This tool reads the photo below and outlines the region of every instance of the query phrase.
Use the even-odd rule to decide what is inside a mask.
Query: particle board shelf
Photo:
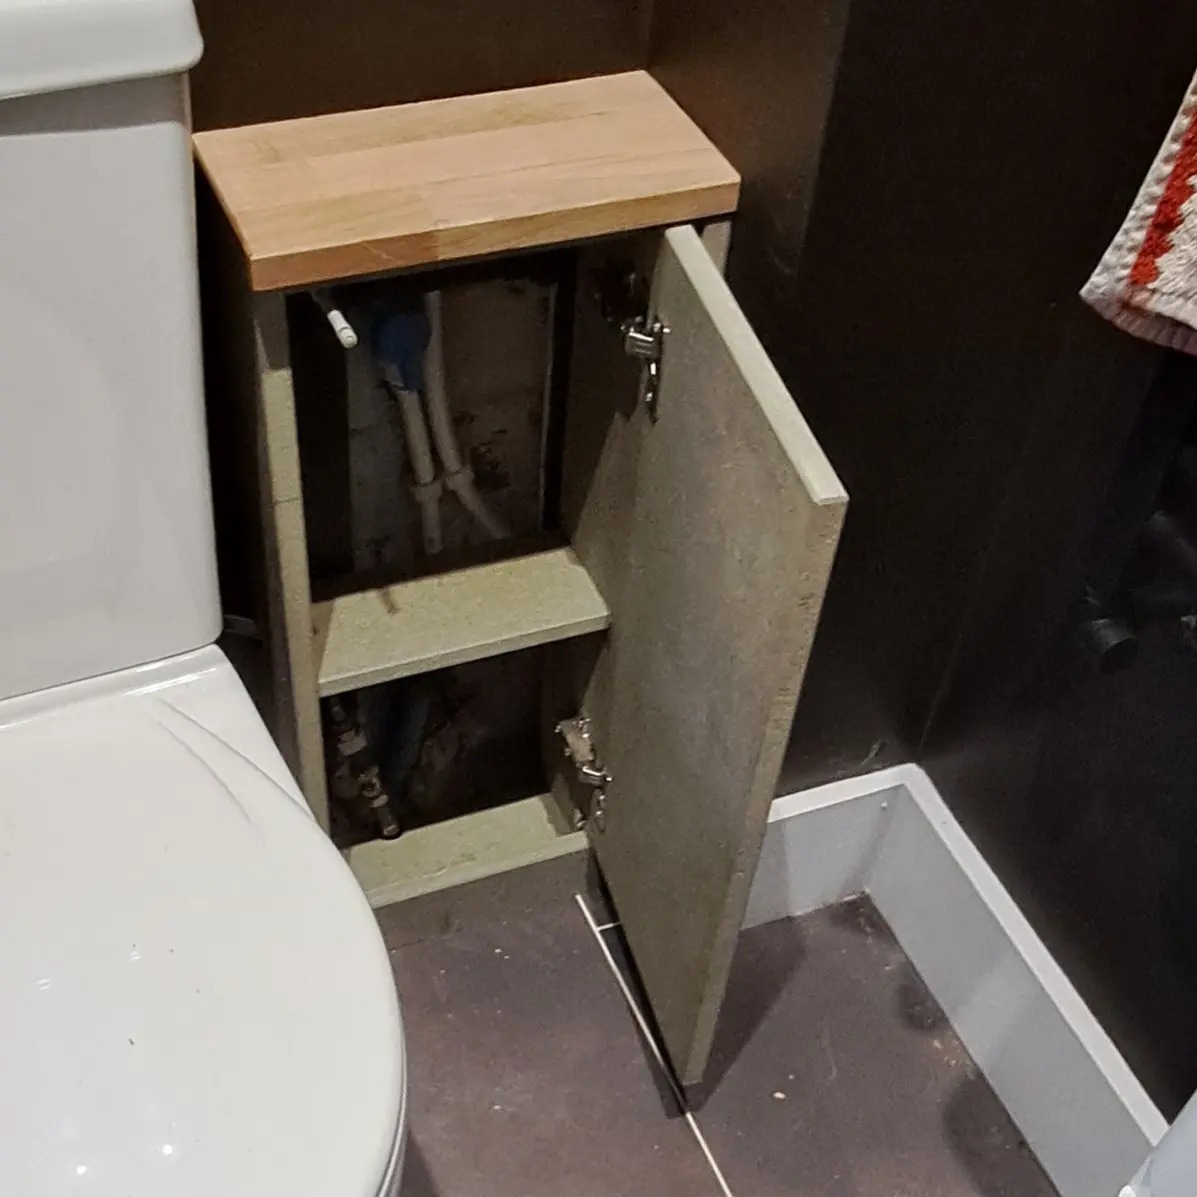
[[[646,72],[631,72],[549,85],[199,133],[194,137],[195,152],[240,241],[254,291],[271,291],[580,240],[621,232],[724,215],[736,209],[740,176],[661,86]]]
[[[327,696],[415,674],[600,631],[610,625],[610,612],[589,575],[569,548],[547,551],[340,597],[312,606],[319,694]]]
[[[344,855],[372,905],[378,907],[468,884],[478,880],[564,858],[577,857],[580,880],[588,847],[584,832],[562,831],[551,796],[543,795],[408,831],[396,840],[378,840],[352,847]]]

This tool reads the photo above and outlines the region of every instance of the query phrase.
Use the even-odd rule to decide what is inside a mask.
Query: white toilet
[[[213,643],[220,628],[202,400],[186,74],[202,47],[188,0],[0,0],[0,1194],[151,1197],[376,1197],[397,1192],[404,1135],[404,1055],[398,1004],[386,951],[368,906],[347,867],[315,823],[233,669]]]

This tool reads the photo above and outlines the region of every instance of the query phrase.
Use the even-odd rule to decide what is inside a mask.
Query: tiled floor
[[[690,1120],[639,1031],[594,932],[577,903],[562,904],[394,949],[392,956],[404,1006],[409,1056],[410,1141],[403,1197],[727,1197],[1054,1197],[1054,1191],[871,904],[859,902],[754,929],[742,937],[704,1091],[690,1093]],[[618,927],[601,932],[615,959],[623,963]]]

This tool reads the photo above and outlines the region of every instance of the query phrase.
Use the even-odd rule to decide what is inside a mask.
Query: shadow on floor
[[[416,1139],[410,1136],[407,1145],[402,1180],[399,1197],[442,1197],[434,1183],[425,1158]]]
[[[777,924],[777,933],[767,938],[746,933],[741,936],[734,956],[729,985],[716,1027],[715,1036],[704,1081],[685,1091],[691,1110],[701,1110],[793,980],[807,956],[803,928],[796,919]]]
[[[1052,1197],[1053,1191],[1036,1159],[987,1082],[956,1037],[948,1017],[912,963],[904,955],[890,927],[868,898],[850,900],[828,912],[830,923],[859,933],[870,946],[875,941],[893,950],[891,959],[880,967],[889,974],[893,1008],[902,1027],[932,1038],[930,1046],[963,1067],[964,1074],[942,1103],[943,1141],[969,1177],[976,1197]]]
[[[824,1197],[1055,1197],[1052,1186],[880,914],[867,899],[855,899],[836,907],[753,928],[741,934],[698,1121],[733,1191],[759,1197],[788,1197],[807,1192]]]
[[[1054,1197],[1054,1192],[1030,1148],[1019,1134],[1005,1110],[1001,1108],[984,1077],[974,1072],[959,1083],[948,1099],[943,1114],[945,1142],[969,1176],[977,1197]]]
[[[900,966],[894,967],[901,950],[894,933],[870,899],[863,895],[848,899],[826,911],[829,925],[850,931],[863,939],[866,947],[878,945],[883,949],[891,949],[895,955],[888,968],[896,973],[891,986],[899,1018],[904,1025],[918,1032],[933,1033],[950,1027],[947,1017],[912,964],[902,954]]]
[[[632,994],[652,1037],[652,1042],[631,1015],[645,1068],[660,1103],[662,1114],[668,1119],[681,1119],[685,1112],[678,1098],[679,1089],[667,1063],[658,1058],[655,1046],[663,1041],[636,967],[620,926],[616,925],[601,931],[602,938],[617,968]]]
[[[539,913],[492,920],[394,948],[392,960],[403,1006],[408,1052],[410,1154],[401,1197],[665,1197],[720,1197],[716,1176],[652,1065],[605,957],[575,902],[549,905]]]

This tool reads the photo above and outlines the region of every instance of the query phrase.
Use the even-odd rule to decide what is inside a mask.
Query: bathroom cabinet
[[[675,1068],[686,1082],[701,1076],[847,502],[836,476],[721,277],[740,182],[734,170],[651,76],[638,72],[527,89],[196,134],[196,157],[221,216],[204,227],[206,337],[223,362],[209,378],[211,401],[236,414],[241,474],[258,510],[246,532],[258,570],[252,582],[269,660],[268,720],[318,819],[328,825],[320,697],[534,646],[552,646],[541,711],[550,793],[348,851],[350,863],[376,906],[590,845],[606,880]],[[313,602],[287,316],[288,293],[401,272],[423,272],[550,247],[572,247],[578,268],[560,452],[561,542],[516,556]]]

